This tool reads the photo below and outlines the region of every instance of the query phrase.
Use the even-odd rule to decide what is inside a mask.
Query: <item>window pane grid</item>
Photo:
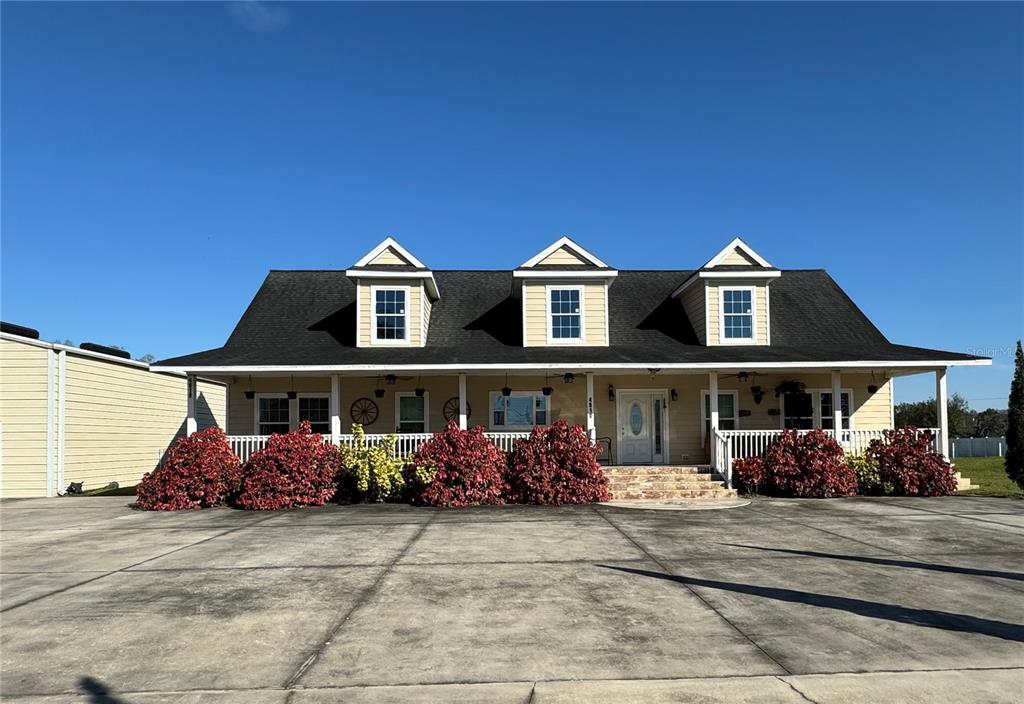
[[[264,435],[279,433],[286,433],[290,430],[289,402],[287,398],[268,397],[259,399],[259,434]]]
[[[310,422],[313,432],[320,434],[330,434],[330,403],[329,398],[321,397],[300,397],[298,400],[298,418],[300,422],[305,420]]]
[[[376,340],[406,340],[406,298],[404,290],[394,289],[376,290],[375,296]]]
[[[753,323],[752,290],[726,289],[722,294],[723,331],[726,339],[753,339]]]
[[[531,427],[535,425],[546,425],[548,421],[548,398],[540,394],[516,394],[506,397],[496,393],[493,397],[492,410],[492,427]]]
[[[580,293],[579,289],[555,289],[550,292],[551,320],[552,338],[557,339],[581,339],[581,316]]]

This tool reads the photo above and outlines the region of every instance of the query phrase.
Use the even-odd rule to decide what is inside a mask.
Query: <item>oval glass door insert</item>
[[[631,407],[629,416],[631,432],[637,437],[641,432],[643,427],[643,413],[639,403],[638,402],[634,402]]]

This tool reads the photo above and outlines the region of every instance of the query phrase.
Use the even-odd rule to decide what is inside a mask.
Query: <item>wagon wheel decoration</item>
[[[376,421],[378,417],[379,411],[377,404],[372,400],[362,396],[354,401],[350,409],[350,415],[352,422],[364,426],[370,425]]]
[[[443,407],[443,414],[446,421],[451,421],[458,418],[459,414],[459,397],[452,397],[446,401]],[[467,419],[471,414],[471,407],[468,401],[466,403],[466,409]]]

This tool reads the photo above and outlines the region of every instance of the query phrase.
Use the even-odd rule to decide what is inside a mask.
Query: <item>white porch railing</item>
[[[727,456],[730,462],[735,459],[761,456],[782,434],[782,430],[719,430],[716,434],[716,442],[724,443],[726,447],[723,452],[716,453],[716,458]],[[883,438],[884,429],[858,430],[845,429],[840,432],[839,442],[846,454],[861,454],[866,451],[872,440]],[[931,433],[934,451],[938,452],[938,429],[930,428],[918,429],[919,433],[926,432]]]
[[[230,447],[240,461],[245,462],[257,451],[265,448],[270,436],[264,435],[230,435],[228,439]],[[396,443],[395,454],[400,458],[416,453],[420,445],[433,437],[433,433],[395,433]],[[484,434],[499,448],[506,452],[510,451],[517,440],[529,436],[529,432],[488,432]],[[364,439],[367,446],[372,447],[384,443],[389,434],[365,434]],[[355,436],[351,434],[338,435],[338,445],[352,446],[355,442]],[[324,440],[330,442],[332,436],[324,435]]]

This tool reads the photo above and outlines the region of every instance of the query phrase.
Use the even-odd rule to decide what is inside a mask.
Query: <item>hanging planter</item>
[[[804,392],[806,385],[802,382],[794,380],[785,381],[775,387],[775,395],[778,397],[784,394],[795,394]]]

